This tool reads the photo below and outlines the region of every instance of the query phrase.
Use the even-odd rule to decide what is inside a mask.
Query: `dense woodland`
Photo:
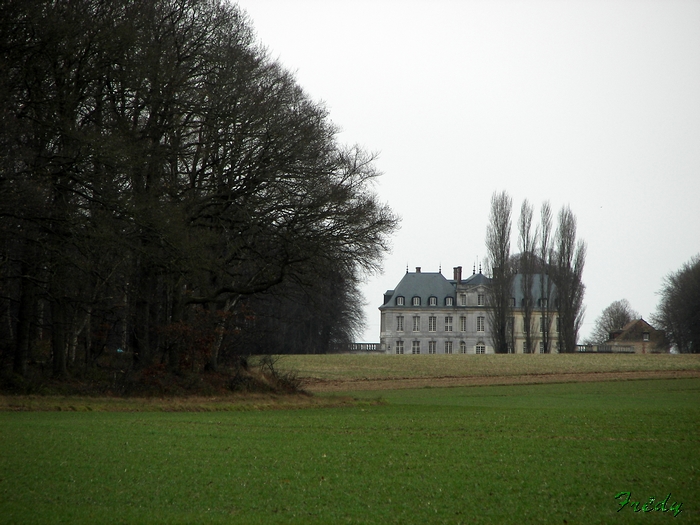
[[[259,44],[247,18],[235,5],[219,0],[134,0],[53,2],[37,0],[1,0],[0,5],[0,336],[3,364],[21,376],[40,364],[58,378],[91,367],[105,355],[117,352],[127,357],[135,370],[157,366],[172,370],[211,370],[251,353],[328,352],[350,342],[362,323],[360,283],[365,273],[375,271],[399,220],[371,189],[377,174],[371,153],[337,144],[337,131],[323,105],[309,99],[290,73],[273,60]]]

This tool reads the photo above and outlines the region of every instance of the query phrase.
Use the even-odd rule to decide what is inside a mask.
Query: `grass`
[[[450,377],[483,376],[513,376],[526,374],[551,374],[611,372],[700,370],[700,354],[551,354],[471,355],[467,354],[407,355],[327,355],[295,355],[285,356],[277,363],[280,369],[297,371],[300,377],[327,380],[378,379],[401,378]]]
[[[57,411],[90,412],[203,412],[266,410],[336,407],[357,405],[357,401],[348,396],[318,397],[301,394],[290,394],[286,395],[253,393],[251,394],[229,394],[217,397],[192,396],[186,397],[151,397],[147,398],[129,397],[102,397],[58,396],[14,395],[0,396],[0,411]]]
[[[330,409],[222,412],[0,412],[0,522],[15,523],[639,523],[666,523],[673,519],[668,513],[652,512],[642,516],[625,507],[620,513],[614,495],[624,490],[644,503],[652,496],[683,502],[679,523],[700,522],[700,379],[530,385],[383,391],[385,404],[371,404],[377,393],[358,392],[356,405]]]
[[[329,380],[348,379],[383,379],[432,377],[507,376],[529,374],[556,374],[602,372],[628,372],[662,370],[700,370],[700,354],[498,354],[476,355],[465,354],[409,355],[358,355],[343,354],[339,355],[292,355],[283,357],[277,365],[283,369],[297,371],[300,377]]]

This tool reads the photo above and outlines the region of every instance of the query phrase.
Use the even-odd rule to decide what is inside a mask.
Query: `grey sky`
[[[375,190],[404,220],[380,276],[372,276],[364,287],[368,327],[361,341],[379,341],[379,311],[384,291],[396,285],[409,266],[451,275],[453,266],[462,265],[468,274],[485,253],[484,241],[491,193],[505,189],[513,197],[515,218],[525,197],[538,206],[547,199],[555,211],[568,203],[578,218],[578,235],[589,244],[585,274],[587,315],[581,334],[586,337],[599,313],[614,300],[625,298],[648,320],[655,309],[663,276],[700,252],[700,1],[647,1],[460,1],[242,0],[238,3],[248,14],[262,44],[291,71],[313,99],[325,102],[333,121],[342,129],[339,141],[379,153],[377,168],[384,173]],[[515,235],[511,250],[518,250]]]

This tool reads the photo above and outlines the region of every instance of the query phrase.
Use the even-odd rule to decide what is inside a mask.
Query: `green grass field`
[[[419,389],[382,392],[385,404],[371,404],[377,393],[357,392],[355,406],[293,410],[182,413],[144,412],[0,412],[0,522],[5,523],[577,523],[700,523],[700,379]],[[614,495],[629,490],[632,500],[664,499],[671,492],[669,503],[682,502],[681,512],[675,519],[671,512],[636,513],[628,507],[620,509]]]

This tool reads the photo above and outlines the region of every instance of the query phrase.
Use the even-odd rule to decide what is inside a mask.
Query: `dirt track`
[[[304,382],[304,389],[310,392],[334,392],[364,390],[376,390],[399,389],[431,387],[445,387],[524,384],[583,382],[652,379],[700,378],[700,370],[687,370],[685,371],[647,371],[625,372],[572,373],[562,374],[531,374],[511,376],[472,376],[450,377],[406,378],[372,379],[342,380],[329,380],[309,379]]]

